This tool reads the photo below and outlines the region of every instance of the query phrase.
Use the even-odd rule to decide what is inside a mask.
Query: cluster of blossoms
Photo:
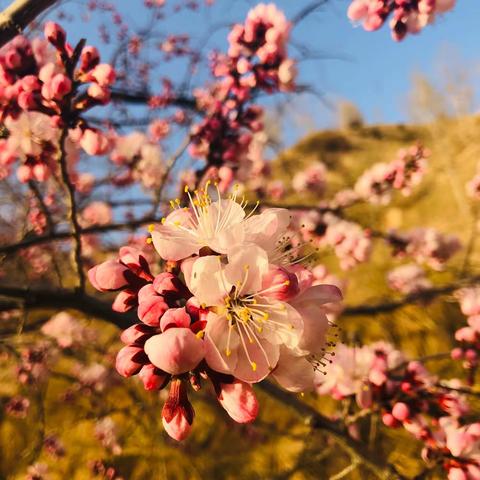
[[[310,164],[305,170],[297,172],[293,178],[292,185],[295,191],[301,193],[307,191],[311,191],[320,196],[324,191],[326,184],[326,168],[324,164],[320,162],[315,162],[317,163]]]
[[[358,224],[341,219],[331,213],[324,216],[326,227],[323,243],[334,249],[335,254],[338,258],[340,263],[340,267],[345,270],[352,268],[358,264],[367,261],[370,255],[372,246],[371,237],[368,231],[361,228]]]
[[[464,288],[456,292],[462,313],[468,317],[467,320],[468,326],[463,327],[455,332],[455,339],[461,344],[452,351],[452,358],[456,360],[464,360],[464,366],[469,372],[469,380],[472,384],[475,372],[479,364],[479,358],[478,353],[480,350],[480,286]]]
[[[398,267],[389,272],[387,276],[387,282],[389,287],[404,294],[414,294],[428,289],[432,287],[432,283],[427,279],[425,271],[421,266],[414,264],[406,264]]]
[[[22,183],[30,180],[45,181],[56,168],[56,158],[59,153],[59,142],[62,128],[68,128],[69,135],[65,145],[69,167],[73,168],[78,157],[77,148],[82,147],[88,154],[95,155],[105,152],[108,147],[108,140],[97,129],[91,128],[80,118],[80,114],[95,106],[108,103],[110,99],[110,87],[115,80],[115,72],[109,64],[101,64],[98,51],[93,47],[80,43],[74,48],[66,40],[66,35],[62,28],[53,22],[48,22],[45,27],[45,40],[36,39],[31,42],[20,35],[0,50],[0,97],[1,119],[7,131],[0,143],[0,154],[1,176],[5,177],[10,174],[12,164],[18,160],[17,176]]]
[[[174,438],[181,441],[190,431],[194,412],[187,396],[188,383],[196,390],[200,388],[202,379],[210,379],[221,404],[235,421],[242,423],[253,421],[258,411],[258,403],[250,385],[271,376],[287,390],[299,392],[313,389],[315,368],[324,368],[329,349],[328,332],[333,325],[327,317],[325,304],[338,303],[341,298],[340,290],[334,285],[314,285],[314,275],[294,259],[284,238],[290,223],[290,213],[283,209],[267,209],[258,215],[245,213],[246,202],[237,202],[236,192],[226,199],[210,197],[207,184],[205,188],[192,194],[186,189],[190,202],[190,208],[180,208],[180,201],[172,202],[174,209],[160,224],[151,228],[151,238],[156,251],[166,263],[166,270],[154,277],[144,257],[124,247],[117,260],[109,260],[88,271],[92,285],[102,291],[120,291],[113,305],[114,310],[122,311],[137,307],[139,322],[124,331],[121,338],[126,345],[117,356],[117,370],[126,377],[138,374],[147,390],[158,390],[170,383],[170,391],[162,413],[164,428]]]
[[[262,129],[262,109],[258,106],[250,103],[255,93],[259,91],[274,92],[293,89],[296,72],[294,62],[287,57],[286,46],[290,30],[290,24],[274,4],[259,4],[248,13],[245,23],[235,25],[229,36],[229,49],[227,55],[215,54],[212,59],[212,73],[218,80],[209,91],[197,90],[197,106],[206,113],[204,120],[192,128],[190,152],[193,156],[205,159],[209,165],[218,167],[225,163],[237,163],[245,156],[252,138],[252,134]]]
[[[394,254],[401,257],[406,255],[412,258],[416,263],[425,264],[435,270],[442,270],[446,262],[456,253],[461,249],[461,244],[459,240],[456,236],[443,234],[432,228],[425,228],[419,227],[402,234],[393,232],[389,236],[388,240],[394,249]]]
[[[351,21],[361,23],[364,29],[368,31],[373,31],[379,29],[390,18],[389,26],[390,26],[393,40],[400,41],[408,34],[417,34],[426,26],[433,23],[438,14],[442,14],[450,10],[455,6],[456,0],[353,0],[348,9],[347,15]]]
[[[154,189],[159,187],[163,182],[163,178],[165,171],[161,148],[155,142],[164,136],[165,129],[162,130],[163,121],[160,125],[158,122],[152,125],[152,132],[150,140],[145,134],[138,132],[133,132],[124,136],[118,136],[111,142],[115,145],[110,154],[111,161],[117,166],[122,168],[122,171],[112,178],[112,184],[119,186],[127,185],[135,182],[139,182],[147,189]]]
[[[412,188],[420,183],[422,179],[426,169],[429,152],[420,146],[413,146],[407,149],[402,149],[399,151],[396,159],[389,163],[378,163],[363,173],[357,181],[354,187],[354,191],[360,198],[375,204],[387,205],[390,201],[393,190],[399,190],[403,195],[408,196],[411,192]]]
[[[480,423],[464,424],[470,407],[461,393],[462,385],[458,379],[440,383],[435,376],[431,375],[419,361],[407,361],[403,354],[387,343],[378,342],[373,344],[359,347],[337,346],[335,360],[326,367],[327,375],[317,377],[317,392],[321,395],[328,394],[339,401],[355,398],[360,411],[375,411],[379,413],[385,426],[392,428],[402,427],[425,445],[422,454],[424,461],[441,463],[447,472],[450,480],[472,480],[480,478]],[[350,433],[355,436],[359,435],[358,429],[354,427],[361,415],[351,414]]]

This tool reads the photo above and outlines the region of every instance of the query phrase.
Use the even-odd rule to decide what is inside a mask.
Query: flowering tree
[[[99,33],[107,54],[64,30],[60,24],[37,17],[48,8],[68,24],[68,3],[18,0],[5,10],[0,30],[0,92],[2,135],[0,149],[2,245],[0,351],[5,389],[0,390],[3,411],[1,474],[25,474],[32,479],[89,475],[107,478],[145,478],[154,469],[180,477],[223,477],[226,471],[248,478],[301,475],[362,478],[449,478],[453,480],[480,479],[480,423],[474,413],[480,332],[480,286],[474,270],[476,225],[465,248],[457,236],[439,231],[425,222],[407,231],[379,229],[371,212],[387,211],[401,197],[414,199],[424,184],[435,149],[430,136],[416,140],[405,134],[390,157],[341,177],[333,164],[317,160],[304,162],[293,150],[267,162],[268,138],[262,104],[266,96],[294,94],[305,89],[297,79],[297,65],[287,46],[294,26],[326,2],[306,3],[291,21],[273,4],[259,4],[229,29],[227,49],[206,52],[183,34],[167,35],[158,28],[164,18],[183,10],[201,8],[197,2],[144,1],[150,17],[146,27],[133,31],[114,2],[88,1],[85,22],[100,18]],[[422,310],[454,299],[467,319],[464,325],[457,310],[446,319],[439,309],[431,320],[449,334],[445,351],[402,349],[393,332],[370,335],[362,323],[410,307]],[[353,1],[347,15],[369,30],[378,28],[390,17],[395,40],[416,32],[454,5],[452,1]],[[258,471],[235,458],[220,467],[215,460],[198,472],[191,458],[231,456],[232,450],[255,461],[250,444],[272,444],[288,453],[289,463]],[[347,304],[347,278],[355,285],[355,270],[370,293],[365,269],[388,270],[382,288],[388,288],[388,300]],[[416,449],[410,456],[419,460],[410,469],[391,456],[396,444],[384,441],[390,434],[400,448],[412,438]],[[331,150],[347,152],[358,140],[354,131],[325,140]],[[183,83],[158,74],[168,62],[185,63],[189,74]],[[479,199],[478,174],[465,187],[473,203]],[[21,462],[6,446],[10,435],[23,451]],[[194,88],[192,78],[200,70],[207,80]],[[429,362],[448,360],[448,367],[431,370]],[[29,419],[36,426],[32,433],[21,426]],[[89,445],[100,441],[103,453]],[[30,23],[28,34],[17,34]]]

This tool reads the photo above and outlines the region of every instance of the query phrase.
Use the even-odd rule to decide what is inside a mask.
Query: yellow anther
[[[187,193],[189,192],[189,188],[187,184],[184,188],[184,192]]]
[[[206,309],[206,305],[207,304],[203,303],[199,306],[203,309]]]
[[[232,352],[232,351],[228,349],[226,349],[225,353],[228,358],[231,354]]]
[[[151,233],[153,232],[155,228],[154,224],[150,224],[147,229],[149,230],[147,231]]]
[[[178,227],[182,224],[181,223],[180,221],[174,221],[173,224]]]
[[[244,264],[244,268],[247,272],[249,270],[249,266],[247,263],[245,266]]]
[[[171,208],[175,208],[175,204],[173,200],[169,200],[171,201],[169,203]]]
[[[303,397],[305,396],[305,393],[304,392],[300,392],[300,396]]]
[[[178,205],[180,205],[180,199],[176,198],[175,200],[175,204]]]
[[[268,320],[269,316],[270,315],[266,312],[264,312],[263,316],[264,320]]]
[[[257,364],[255,362],[251,362],[251,366],[253,371],[255,372],[257,369]]]
[[[196,337],[199,339],[203,339],[205,332],[202,330],[200,330],[200,331],[196,333]]]
[[[149,237],[146,239],[146,243],[148,244],[152,244],[153,241],[151,237]]]
[[[164,224],[165,224],[166,220],[166,219],[164,216],[161,220],[161,223]]]
[[[290,281],[288,280],[287,279],[284,283],[285,286],[289,286],[290,285]]]
[[[261,327],[257,327],[257,329],[258,333],[262,333],[263,332],[263,328]]]

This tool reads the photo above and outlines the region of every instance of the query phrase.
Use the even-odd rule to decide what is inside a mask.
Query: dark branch
[[[19,34],[37,17],[44,11],[59,1],[57,0],[15,0],[2,12],[0,14],[0,47],[4,45],[9,41]]]
[[[19,300],[26,309],[37,308],[51,308],[56,310],[67,309],[73,309],[88,315],[105,320],[123,329],[127,328],[137,321],[133,314],[122,314],[115,312],[111,309],[111,305],[97,299],[81,292],[62,289],[57,290],[41,289],[34,289],[11,287],[0,286],[0,296],[13,299]],[[0,302],[0,305],[5,306],[10,302]]]

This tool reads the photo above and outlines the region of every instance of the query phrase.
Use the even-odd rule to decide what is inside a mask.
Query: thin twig
[[[74,245],[74,250],[73,254],[75,267],[78,280],[78,289],[83,292],[85,288],[85,276],[83,270],[81,236],[81,228],[78,221],[77,212],[77,208],[75,198],[75,189],[69,177],[65,147],[65,142],[68,132],[67,126],[62,131],[59,143],[60,154],[58,159],[60,167],[62,182],[67,192],[68,212],[68,218],[73,231]]]
[[[171,156],[166,163],[166,167],[162,182],[160,186],[156,192],[154,203],[151,211],[151,215],[155,215],[161,202],[163,192],[169,180],[169,176],[172,170],[189,145],[191,140],[191,136],[189,133],[183,140],[175,152]]]

